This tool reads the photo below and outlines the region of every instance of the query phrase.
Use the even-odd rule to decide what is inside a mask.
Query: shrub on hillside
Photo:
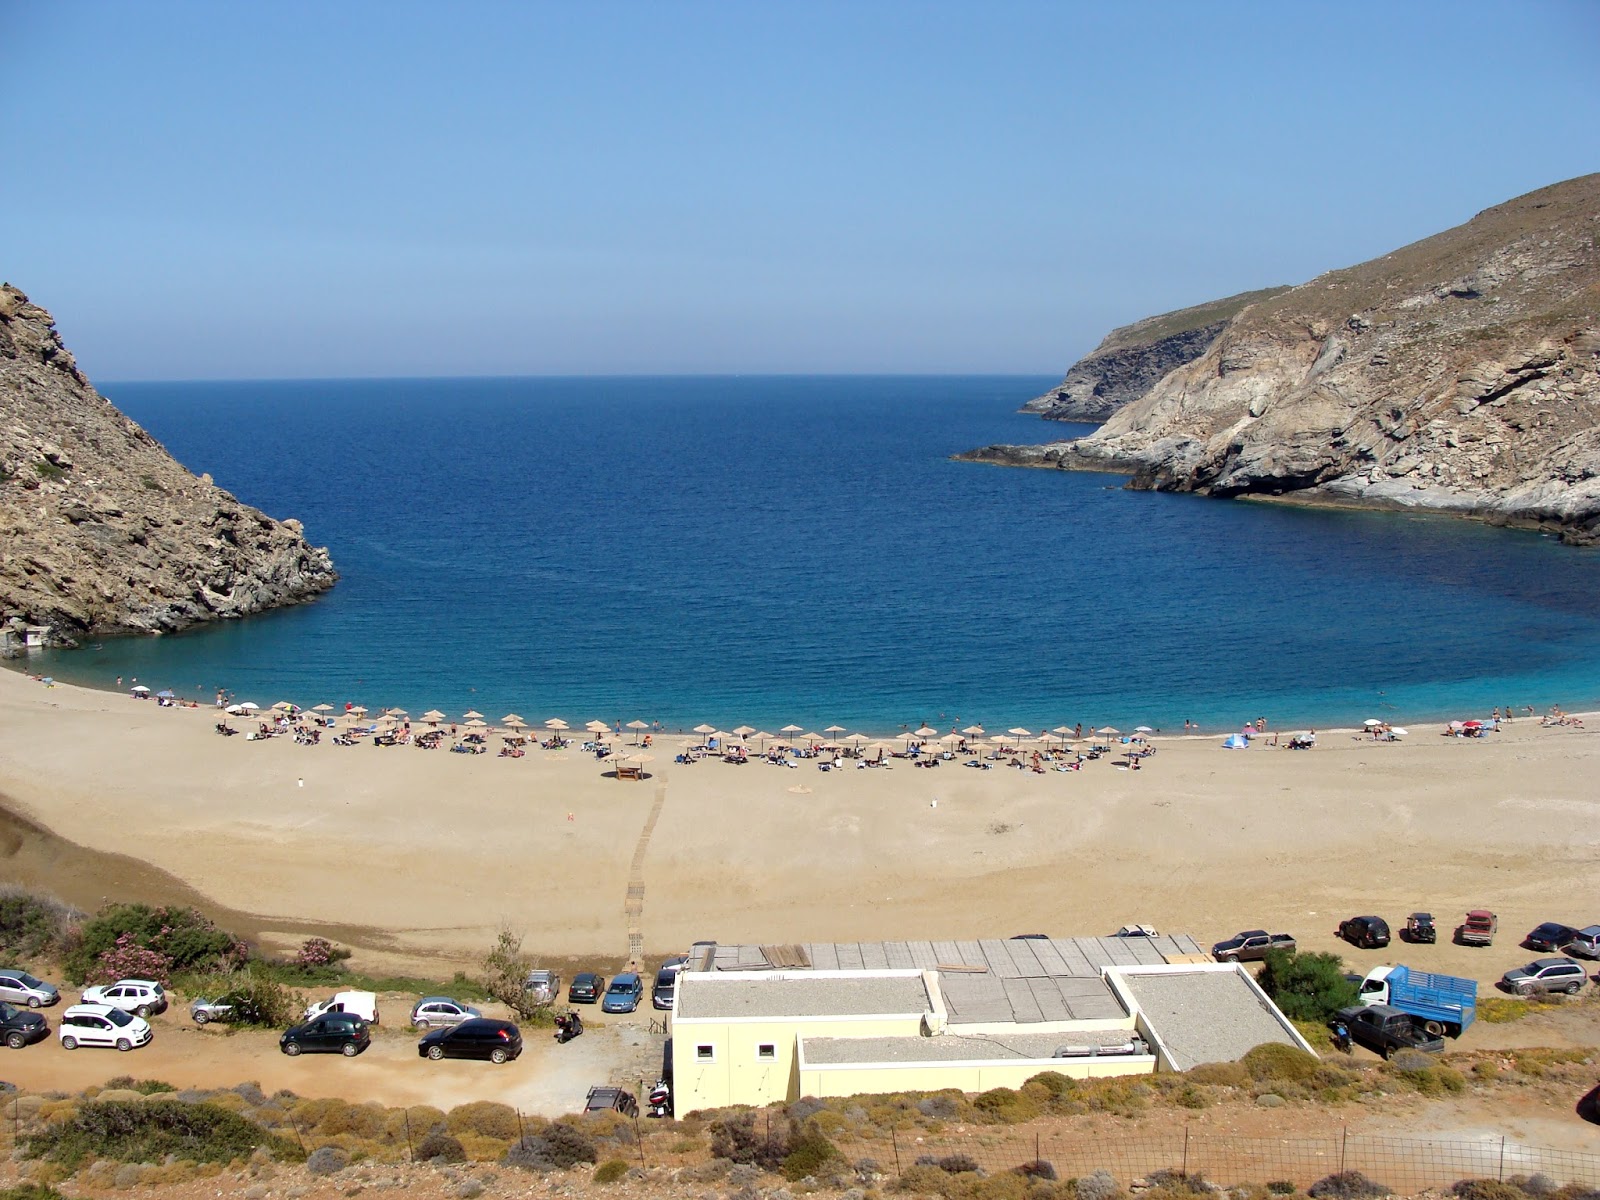
[[[447,1129],[454,1134],[471,1133],[510,1142],[525,1132],[519,1124],[516,1110],[509,1105],[491,1101],[474,1101],[453,1108],[446,1118]]]
[[[1186,1074],[1191,1083],[1203,1086],[1222,1086],[1236,1088],[1248,1087],[1252,1079],[1249,1070],[1239,1062],[1225,1062],[1200,1064],[1190,1069]]]
[[[507,1150],[502,1160],[503,1164],[533,1171],[544,1171],[569,1168],[580,1163],[595,1163],[598,1156],[593,1142],[578,1128],[562,1121],[548,1126],[539,1133],[521,1138]]]
[[[1028,1178],[1050,1182],[1056,1181],[1059,1177],[1057,1172],[1052,1163],[1046,1160],[1039,1159],[1023,1163],[1015,1169],[1016,1173]]]
[[[285,1148],[278,1139],[247,1119],[210,1103],[188,1104],[167,1099],[135,1102],[89,1102],[79,1105],[72,1116],[24,1138],[25,1156],[44,1159],[75,1171],[84,1162],[103,1159],[125,1162],[160,1162],[169,1154],[196,1162],[229,1162],[236,1158],[248,1158],[258,1147],[274,1154]]]
[[[300,1016],[301,1004],[297,994],[267,973],[247,967],[190,974],[180,980],[183,991],[190,996],[232,1004],[232,1011],[226,1020],[230,1024],[260,1028],[279,1028],[291,1024]],[[120,975],[115,978],[138,978],[138,975]]]
[[[1106,1171],[1101,1169],[1074,1181],[1074,1194],[1078,1200],[1111,1200],[1120,1195],[1121,1189],[1112,1175]]]
[[[789,1153],[787,1131],[781,1128],[775,1130],[757,1129],[754,1113],[744,1112],[721,1117],[711,1124],[711,1152],[714,1157],[727,1159],[735,1163],[756,1165],[766,1170],[776,1171]]]
[[[1320,1179],[1308,1189],[1308,1194],[1315,1200],[1371,1200],[1391,1194],[1391,1189],[1368,1178],[1359,1171],[1344,1171]]]
[[[1305,1082],[1314,1078],[1322,1065],[1320,1059],[1296,1047],[1280,1043],[1264,1043],[1253,1048],[1244,1055],[1240,1062],[1254,1080],[1265,1082]]]
[[[808,1125],[791,1139],[780,1169],[786,1179],[796,1181],[822,1173],[830,1164],[843,1166],[843,1158],[830,1140],[814,1125]]]
[[[1451,1192],[1461,1200],[1527,1200],[1527,1193],[1510,1183],[1494,1179],[1468,1179],[1458,1181],[1451,1186]]]
[[[0,1190],[0,1200],[64,1200],[62,1194],[51,1186],[34,1182],[24,1182]]]
[[[349,1165],[350,1155],[342,1149],[334,1146],[323,1146],[311,1152],[305,1163],[306,1170],[313,1176],[327,1176],[337,1174]]]
[[[1345,978],[1342,961],[1338,955],[1330,953],[1301,953],[1278,950],[1267,951],[1264,965],[1258,976],[1259,984],[1285,1014],[1292,1019],[1326,1022],[1339,1009],[1357,1004],[1359,997],[1356,984]]]
[[[628,1173],[629,1165],[626,1161],[619,1159],[611,1159],[599,1166],[592,1175],[592,1181],[597,1184],[609,1184],[621,1181]]]
[[[9,959],[24,960],[59,951],[63,946],[69,929],[79,914],[69,906],[49,896],[10,886],[0,887],[0,954]]]
[[[68,979],[81,983],[100,970],[110,969],[101,965],[107,955],[126,954],[136,950],[151,951],[165,959],[169,970],[190,970],[219,963],[241,964],[247,956],[247,948],[193,908],[114,903],[101,909],[97,915],[80,927],[63,963]],[[170,974],[151,976],[165,981]]]
[[[1041,1106],[1033,1097],[1009,1088],[1001,1087],[981,1093],[972,1100],[972,1104],[984,1118],[997,1123],[1014,1124],[1025,1122],[1040,1116]]]
[[[459,1163],[465,1161],[466,1153],[460,1141],[441,1130],[435,1130],[426,1135],[415,1147],[414,1154],[416,1161],[423,1162],[442,1161],[448,1163]]]

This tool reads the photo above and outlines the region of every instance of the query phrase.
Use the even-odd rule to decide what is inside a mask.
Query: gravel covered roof
[[[1050,1059],[1061,1047],[1112,1046],[1126,1044],[1132,1035],[1129,1030],[1037,1034],[966,1035],[948,1034],[934,1037],[802,1038],[803,1052],[807,1064],[833,1064],[895,1062],[942,1062]]]
[[[1290,1033],[1244,978],[1234,971],[1205,971],[1168,974],[1129,974],[1121,977],[1154,1032],[1166,1046],[1178,1070],[1185,1070],[1201,1063],[1236,1061],[1256,1045],[1271,1042],[1296,1045]]]
[[[921,975],[832,978],[800,972],[785,978],[725,976],[685,972],[678,977],[676,1002],[678,1019],[761,1017],[803,1018],[807,1017],[923,1014],[931,1010],[931,1002]]]

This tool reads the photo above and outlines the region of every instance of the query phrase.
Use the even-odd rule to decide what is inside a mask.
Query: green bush
[[[597,1167],[592,1176],[592,1181],[597,1184],[609,1184],[621,1181],[626,1175],[629,1169],[629,1165],[626,1161],[619,1159],[611,1159]]]
[[[769,1131],[756,1129],[754,1113],[745,1112],[726,1115],[711,1124],[711,1152],[714,1157],[727,1159],[735,1163],[755,1165],[770,1171],[777,1170],[789,1153],[788,1137],[783,1129]]]
[[[154,1100],[139,1102],[90,1102],[79,1105],[73,1117],[22,1139],[26,1157],[43,1159],[74,1170],[89,1160],[106,1159],[121,1162],[160,1162],[169,1154],[180,1160],[224,1163],[249,1157],[258,1147],[277,1154],[282,1141],[250,1121],[211,1103],[187,1104],[176,1101]]]
[[[64,1200],[61,1193],[54,1188],[46,1185],[30,1182],[24,1182],[0,1190],[0,1200]]]
[[[1244,1088],[1250,1084],[1252,1077],[1249,1070],[1239,1062],[1202,1063],[1192,1068],[1186,1073],[1189,1081],[1196,1085]]]
[[[502,1160],[504,1165],[535,1171],[570,1168],[580,1163],[595,1163],[598,1156],[593,1142],[579,1129],[562,1121],[548,1126],[539,1133],[521,1138],[507,1150]]]
[[[51,897],[13,887],[0,888],[0,954],[11,960],[24,960],[56,952],[62,948],[75,913],[70,907]]]
[[[1305,1082],[1314,1078],[1322,1065],[1318,1058],[1296,1047],[1280,1043],[1264,1043],[1248,1051],[1239,1062],[1255,1080],[1262,1082]]]
[[[255,969],[255,963],[242,968],[188,974],[174,982],[190,997],[207,999],[231,1005],[233,1011],[224,1019],[229,1024],[260,1028],[280,1028],[294,1022],[301,1012],[301,1002],[298,996],[267,972]]]
[[[447,1163],[458,1163],[466,1161],[466,1153],[460,1141],[441,1130],[434,1130],[426,1135],[416,1146],[414,1152],[415,1160],[419,1162],[443,1161]]]
[[[177,1090],[174,1086],[163,1081],[150,1079],[138,1080],[131,1076],[123,1075],[109,1079],[104,1086],[106,1090],[125,1090],[134,1091],[144,1095],[171,1093]]]
[[[1078,1087],[1077,1081],[1058,1072],[1052,1071],[1046,1071],[1033,1076],[1026,1081],[1025,1086],[1036,1084],[1048,1091],[1052,1096],[1059,1097],[1069,1094]]]
[[[842,1156],[830,1140],[816,1126],[808,1124],[799,1134],[790,1140],[788,1152],[781,1162],[781,1172],[789,1181],[796,1181],[819,1174],[832,1160],[839,1160],[842,1166]]]
[[[1314,1200],[1374,1200],[1391,1194],[1391,1189],[1382,1184],[1374,1182],[1358,1171],[1343,1171],[1320,1179],[1309,1188],[1308,1193]]]
[[[975,1109],[990,1121],[1006,1124],[1019,1124],[1040,1116],[1040,1105],[1031,1097],[1009,1088],[1000,1087],[984,1092],[973,1098],[972,1102]]]
[[[166,956],[176,972],[214,964],[217,960],[238,961],[243,958],[243,944],[217,928],[196,909],[184,907],[153,907],[142,904],[110,904],[81,927],[75,944],[65,956],[64,967],[67,978],[79,984],[89,977],[101,956],[117,948],[119,939],[129,934],[134,945]]]
[[[1357,985],[1344,978],[1343,963],[1338,955],[1330,953],[1300,953],[1271,949],[1266,955],[1264,965],[1257,978],[1261,987],[1289,1018],[1325,1022],[1339,1009],[1355,1005],[1359,998]]]
[[[523,1133],[516,1110],[509,1105],[492,1101],[474,1101],[452,1108],[446,1119],[447,1129],[454,1134],[470,1133],[506,1141],[514,1140]]]
[[[1461,1200],[1527,1200],[1527,1193],[1512,1184],[1492,1179],[1470,1179],[1458,1181],[1451,1186],[1451,1192]]]

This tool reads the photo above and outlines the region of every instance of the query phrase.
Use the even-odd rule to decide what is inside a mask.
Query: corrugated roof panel
[[[969,966],[980,967],[987,966],[987,959],[982,949],[979,941],[969,940],[961,940],[956,943],[958,957],[958,961]]]
[[[1031,948],[1045,974],[1052,975],[1070,973],[1055,940],[1031,942]]]
[[[865,942],[858,944],[864,968],[870,970],[879,970],[888,968],[890,964],[887,949],[889,943],[877,942]]]
[[[1055,944],[1070,976],[1087,976],[1099,974],[1083,953],[1076,939],[1060,939]]]
[[[890,942],[884,944],[886,963],[889,968],[898,969],[910,969],[916,966],[913,956],[911,945],[905,942]]]
[[[1071,1019],[1071,1010],[1062,995],[1056,979],[1048,978],[1035,978],[1027,981],[1043,1021],[1063,1021]]]
[[[925,970],[933,969],[939,961],[934,942],[925,940],[919,940],[908,943],[912,958],[912,965]]]
[[[839,969],[844,970],[858,970],[863,969],[862,953],[859,945],[854,943],[841,943],[836,946]]]
[[[1097,940],[1102,952],[1106,953],[1111,963],[1118,966],[1129,966],[1138,965],[1139,959],[1136,951],[1131,943],[1144,940],[1107,937]]]
[[[1048,974],[1036,953],[1037,947],[1044,945],[1043,941],[1036,939],[1007,939],[1004,944],[1017,970],[1019,976],[1024,978],[1039,977]]]
[[[1023,974],[1017,968],[1009,952],[1006,941],[996,939],[984,939],[978,943],[984,961],[988,964],[990,972],[1003,979],[1019,978]]]
[[[837,970],[839,966],[837,948],[834,943],[811,943],[808,947],[815,970]]]
[[[1112,965],[1110,957],[1100,944],[1098,939],[1089,938],[1074,939],[1079,949],[1092,968],[1097,969],[1104,966]]]
[[[947,940],[937,940],[932,943],[935,959],[935,965],[944,964],[958,964],[963,961],[958,945],[955,941]]]

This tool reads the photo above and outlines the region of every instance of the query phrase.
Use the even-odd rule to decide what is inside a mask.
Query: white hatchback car
[[[69,1050],[80,1046],[113,1047],[120,1051],[127,1051],[149,1044],[153,1035],[150,1025],[141,1018],[103,1004],[79,1004],[68,1007],[61,1015],[58,1033],[62,1047]]]
[[[88,988],[82,994],[82,1002],[86,1004],[104,1005],[137,1015],[142,1018],[164,1011],[169,1005],[164,989],[158,981],[127,979],[110,984]]]

